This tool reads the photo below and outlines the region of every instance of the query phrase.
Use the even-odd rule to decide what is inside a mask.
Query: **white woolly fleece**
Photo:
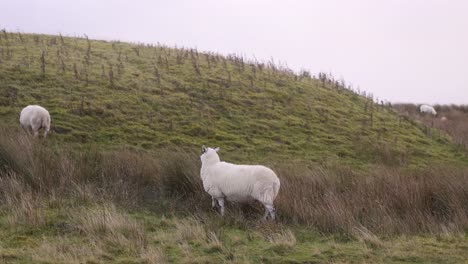
[[[280,181],[274,172],[270,169],[264,166],[258,165],[237,165],[220,161],[217,150],[208,147],[206,151],[201,157],[202,164],[201,171],[201,176],[205,191],[210,194],[213,198],[225,198],[230,201],[241,202],[246,202],[250,200],[257,200],[266,205],[273,205],[273,202],[278,194],[280,187]]]
[[[32,130],[32,131],[36,137],[38,132],[41,128],[45,130],[44,131],[44,138],[50,129],[50,123],[51,119],[48,111],[44,108],[40,106],[36,105],[29,105],[21,111],[20,118],[20,123],[22,127],[26,130]]]

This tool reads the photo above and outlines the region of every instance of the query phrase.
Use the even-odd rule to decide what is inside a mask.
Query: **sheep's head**
[[[218,162],[220,161],[219,157],[217,153],[220,149],[219,147],[215,148],[206,147],[204,144],[202,147],[202,153],[200,157],[202,163],[209,162]]]

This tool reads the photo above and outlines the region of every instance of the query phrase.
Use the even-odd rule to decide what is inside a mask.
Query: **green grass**
[[[466,162],[466,153],[454,147],[447,135],[429,137],[421,124],[403,120],[391,109],[373,104],[371,99],[360,96],[328,78],[322,80],[292,73],[286,69],[263,63],[245,62],[238,57],[226,57],[194,50],[115,42],[100,41],[54,36],[0,32],[0,118],[10,126],[17,127],[19,111],[27,104],[41,104],[50,111],[55,131],[50,140],[83,146],[98,145],[108,148],[125,145],[151,151],[174,146],[197,150],[203,144],[222,147],[224,156],[234,161],[258,161],[287,159],[331,163],[337,162],[360,166],[379,163],[395,166],[423,166],[431,162]],[[44,53],[45,71],[42,73],[42,55]]]
[[[372,103],[372,99],[357,94],[330,78],[315,78],[266,63],[248,62],[237,56],[228,57],[185,49],[44,35],[0,32],[0,118],[2,122],[0,152],[0,263],[461,263],[468,258],[468,244],[463,186],[466,172],[453,169],[468,162],[466,152],[453,144],[452,139],[444,133],[433,133],[422,124],[402,117],[391,108]],[[241,213],[239,207],[229,206],[227,217],[221,218],[209,208],[210,201],[200,186],[198,150],[202,144],[221,147],[222,159],[235,162],[263,163],[274,166],[282,180],[282,191],[276,202],[280,221],[274,224],[257,222],[259,211],[252,215]],[[45,143],[30,141],[17,133],[19,112],[27,104],[39,104],[50,110],[54,131]],[[430,164],[440,170],[429,173],[419,168]]]
[[[468,258],[468,240],[466,236],[454,234],[443,236],[398,236],[373,240],[363,236],[348,237],[327,235],[322,235],[312,230],[296,226],[284,226],[280,224],[265,225],[257,222],[250,222],[239,227],[233,226],[228,219],[191,217],[183,218],[151,212],[128,213],[117,210],[107,217],[106,224],[117,226],[111,233],[106,228],[93,230],[94,233],[87,233],[83,228],[84,224],[72,217],[71,211],[98,216],[106,211],[102,206],[71,208],[45,208],[45,222],[40,226],[31,226],[18,224],[12,227],[5,213],[0,215],[0,260],[7,262],[24,263],[112,263],[461,263]],[[144,246],[139,247],[138,240],[131,232],[140,227],[144,235]],[[114,224],[122,219],[126,221],[120,224]]]

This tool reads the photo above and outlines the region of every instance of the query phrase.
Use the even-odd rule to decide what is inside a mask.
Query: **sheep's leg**
[[[33,137],[36,138],[37,138],[39,134],[39,130],[41,129],[41,125],[36,122],[36,123],[33,122],[30,126],[33,133]]]
[[[220,207],[220,210],[221,216],[224,216],[225,209],[224,202],[224,198],[218,198],[217,200]]]
[[[30,130],[32,130],[30,126],[25,126],[21,125],[21,126],[25,132],[27,136],[29,136],[33,135],[32,131]]]
[[[265,212],[262,218],[262,221],[265,221],[266,220],[268,215],[269,215],[269,211],[265,205]]]
[[[217,203],[215,198],[213,196],[212,199],[212,208],[216,208],[217,207]]]
[[[270,209],[270,214],[272,221],[275,221],[276,217],[276,210],[273,206],[271,210]]]
[[[265,207],[265,214],[263,218],[263,220],[266,220],[267,216],[270,215],[272,221],[273,220],[274,222],[275,218],[276,210],[273,205],[266,204],[264,205]]]
[[[24,132],[29,135],[29,132],[27,127],[21,124],[21,126]]]

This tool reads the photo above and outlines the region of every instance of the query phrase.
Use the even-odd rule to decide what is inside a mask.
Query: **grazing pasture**
[[[321,164],[338,162],[360,167],[382,163],[393,166],[421,166],[435,162],[466,162],[466,155],[450,144],[451,138],[442,133],[433,138],[426,134],[427,128],[397,113],[383,101],[325,73],[314,75],[306,71],[296,73],[271,61],[253,61],[234,54],[225,56],[183,47],[175,48],[162,45],[132,44],[115,41],[99,41],[86,38],[4,32],[0,33],[0,118],[7,127],[17,127],[19,114],[25,105],[36,104],[47,106],[53,121],[53,139],[76,147],[97,146],[109,149],[124,145],[150,151],[173,146],[194,150],[207,143],[223,147],[231,161],[240,162],[251,159],[261,162],[272,160],[309,160]]]
[[[1,32],[0,39],[0,263],[461,263],[468,258],[468,162],[462,127],[456,113],[435,107],[448,120],[409,114],[324,73],[314,76],[306,71],[297,73],[273,62],[250,61],[238,55],[223,55],[186,48],[90,40],[86,37],[71,37]],[[228,212],[222,218],[211,206],[211,196],[204,191],[199,148],[203,143],[221,147],[223,161],[235,164],[262,164],[274,171],[281,183],[281,188],[275,200],[276,221],[259,221],[265,206],[254,201],[247,204],[227,203]],[[50,134],[42,141],[23,134],[18,121],[22,107],[30,104],[46,105],[53,121]]]

